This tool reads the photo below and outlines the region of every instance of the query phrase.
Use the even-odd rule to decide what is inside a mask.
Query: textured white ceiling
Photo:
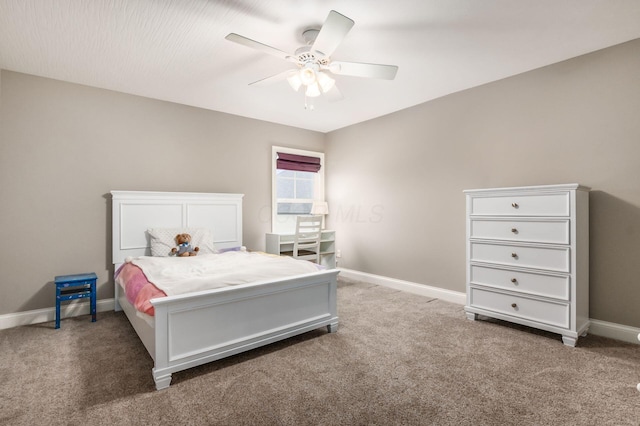
[[[640,37],[640,0],[415,0],[173,0],[0,0],[0,68],[284,124],[323,132],[327,132],[400,110],[441,96],[523,72]],[[333,103],[317,98],[314,111],[304,110],[304,94],[294,92],[284,80],[268,87],[252,87],[247,84],[293,67],[290,63],[223,39],[231,31],[291,53],[304,44],[301,34],[305,28],[321,26],[331,8],[354,20],[356,24],[332,56],[334,60],[399,65],[397,77],[392,81],[335,76],[345,100]]]

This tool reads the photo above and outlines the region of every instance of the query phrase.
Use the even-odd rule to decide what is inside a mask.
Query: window
[[[308,214],[310,213],[314,197],[314,189],[315,173],[276,169],[277,197],[277,214]]]
[[[314,201],[324,201],[324,153],[308,151],[273,146],[272,150],[273,168],[272,232],[277,233],[294,233],[296,216],[303,214],[310,214]]]

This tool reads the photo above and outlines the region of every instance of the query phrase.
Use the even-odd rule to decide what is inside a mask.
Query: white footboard
[[[325,326],[332,332],[336,332],[338,323],[337,308],[337,269],[268,282],[262,282],[152,300],[155,310],[155,365],[153,375],[157,389],[169,387],[172,373],[219,359]]]

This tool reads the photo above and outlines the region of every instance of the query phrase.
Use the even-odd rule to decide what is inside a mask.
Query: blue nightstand
[[[90,298],[90,310],[92,317],[92,322],[96,322],[96,287],[97,275],[93,273],[80,274],[60,276],[55,276],[56,295],[55,329],[60,328],[60,302],[84,298]]]

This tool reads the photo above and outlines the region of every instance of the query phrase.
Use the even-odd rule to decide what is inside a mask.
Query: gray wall
[[[593,188],[590,197],[591,288],[590,304],[591,318],[640,327],[640,39],[624,44],[452,95],[380,118],[328,134],[326,151],[328,200],[331,213],[327,223],[337,231],[338,245],[342,252],[341,267],[458,291],[465,292],[465,210],[464,189],[577,182]]]
[[[94,271],[99,275],[98,299],[113,297],[111,254],[111,237],[110,190],[140,190],[244,193],[244,242],[251,248],[264,250],[264,233],[270,231],[271,175],[271,146],[276,145],[323,151],[324,141],[323,134],[195,108],[11,72],[1,72],[0,147],[0,234],[4,237],[0,249],[0,315],[54,306],[54,291],[51,283],[55,275]]]
[[[112,298],[109,190],[114,189],[245,193],[244,242],[253,249],[264,248],[264,233],[270,231],[270,146],[277,145],[326,151],[329,226],[337,230],[342,267],[464,292],[464,189],[577,182],[591,187],[591,318],[640,327],[640,166],[640,40],[635,41],[446,97],[326,135],[164,102],[4,71],[0,75],[0,228],[5,242],[0,249],[0,315],[53,306],[52,280],[54,275],[95,270],[99,275],[99,298]]]

